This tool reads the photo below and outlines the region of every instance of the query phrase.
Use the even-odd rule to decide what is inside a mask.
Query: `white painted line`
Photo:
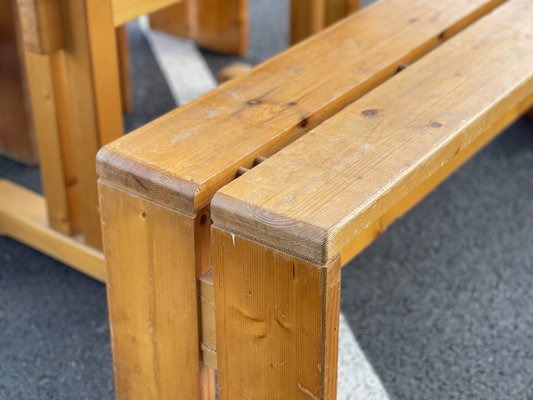
[[[389,397],[380,379],[377,375],[358,343],[344,315],[341,313],[340,317],[339,340],[338,387],[337,399],[341,400],[389,400]]]
[[[150,29],[148,18],[144,16],[139,19],[141,30],[147,39],[151,47],[157,61],[166,79],[176,104],[183,105],[216,87],[217,83],[202,55],[193,40],[183,39]]]

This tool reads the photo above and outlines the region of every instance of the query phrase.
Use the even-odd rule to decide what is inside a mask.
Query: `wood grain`
[[[102,211],[102,220],[107,268],[107,287],[113,350],[116,396],[120,399],[131,399],[160,400],[171,399],[198,400],[200,396],[200,367],[197,292],[194,245],[194,219],[125,192],[101,182],[99,186]]]
[[[40,169],[43,191],[47,200],[48,219],[50,227],[66,235],[75,234],[79,228],[79,202],[76,191],[69,191],[69,187],[76,184],[76,173],[73,161],[70,155],[73,150],[69,138],[69,106],[66,100],[66,89],[65,82],[61,78],[64,73],[64,60],[62,52],[56,52],[50,55],[42,55],[31,52],[25,51],[25,61],[31,98],[31,107],[35,124],[35,130],[39,146]]]
[[[292,45],[304,39],[323,30],[326,26],[326,5],[333,0],[291,0],[290,21],[290,40]]]
[[[215,191],[234,179],[239,168],[252,166],[257,155],[269,156],[293,141],[396,73],[398,65],[414,61],[465,26],[497,6],[501,1],[474,0],[455,0],[444,3],[425,0],[384,0],[367,8],[256,68],[245,76],[229,82],[192,103],[177,109],[106,147],[99,154],[99,174],[109,180],[170,207],[191,215],[208,205]]]
[[[112,5],[112,12],[114,25],[118,27],[126,23],[143,15],[151,13],[172,5],[180,1],[181,0],[108,0]]]
[[[27,50],[41,54],[49,54],[62,48],[64,44],[62,19],[61,10],[61,0],[17,0],[24,43]],[[5,0],[8,2],[12,0]]]
[[[196,0],[197,4],[197,29],[195,39],[198,45],[203,48],[227,54],[232,54],[241,55],[246,52],[248,44],[248,0]]]
[[[177,3],[153,13],[149,15],[151,28],[157,30],[180,37],[193,39],[196,37],[198,20],[197,13],[198,0],[182,0],[181,2]]]
[[[281,151],[224,188],[216,195],[211,206],[212,218],[218,226],[314,262],[324,262],[341,252],[346,256],[354,255],[361,242],[359,235],[368,234],[368,227],[388,223],[416,201],[498,132],[525,112],[533,103],[533,16],[533,3],[528,0],[512,0],[327,121],[304,137]],[[396,213],[386,214],[396,206]]]
[[[218,351],[219,395],[222,400],[239,399],[308,399],[332,400],[336,398],[338,337],[340,294],[340,259],[335,259],[325,265],[314,265],[283,254],[229,232],[221,231],[215,225],[212,230]]]
[[[68,90],[68,102],[71,114],[70,134],[75,158],[81,205],[80,225],[84,238],[88,244],[96,248],[101,248],[101,234],[98,210],[99,209],[96,182],[95,156],[101,146],[123,135],[120,83],[118,65],[118,57],[111,11],[111,5],[108,0],[71,0],[62,4],[63,19],[65,32],[65,73]]]
[[[350,14],[359,10],[360,6],[359,0],[291,0],[291,11],[290,30],[291,43],[295,44],[308,37],[319,32],[325,28],[346,17]]]
[[[130,64],[129,57],[129,44],[126,26],[121,26],[116,29],[116,39],[118,55],[118,59],[120,74],[121,102],[122,106],[122,110],[124,114],[130,113],[133,109],[133,96],[131,84]]]
[[[0,149],[0,153],[21,162],[32,164],[37,163],[37,155],[33,128],[29,106],[29,100],[25,88],[26,84],[22,49],[23,47],[20,32],[17,28],[14,3],[12,0],[0,2],[0,94]]]
[[[85,245],[75,238],[64,235],[49,227],[47,219],[46,201],[43,197],[6,180],[0,180],[0,234],[4,235],[21,242],[95,279],[104,282],[106,274],[103,254]]]

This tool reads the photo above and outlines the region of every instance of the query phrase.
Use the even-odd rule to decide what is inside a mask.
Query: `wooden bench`
[[[269,213],[261,214],[263,204],[258,204],[242,222],[243,227],[257,227],[257,236],[247,236],[259,252],[246,253],[241,231],[236,221],[239,208],[231,205],[249,202],[234,193],[235,185],[253,182],[257,194],[278,177],[261,174],[293,148],[313,139],[329,158],[316,176],[301,169],[308,154],[302,153],[289,170],[316,179],[317,194],[342,195],[319,183],[326,178],[337,177],[343,185],[354,184],[346,175],[355,156],[344,153],[355,148],[355,133],[343,115],[359,105],[358,99],[401,71],[388,85],[398,82],[399,90],[411,82],[412,70],[424,72],[425,81],[410,90],[432,89],[432,101],[447,85],[429,78],[441,71],[435,63],[447,66],[466,54],[461,36],[436,50],[429,60],[415,61],[496,7],[498,11],[461,34],[477,36],[492,23],[489,45],[478,44],[481,48],[498,43],[491,57],[509,52],[506,68],[517,53],[521,42],[511,43],[509,35],[518,36],[525,23],[501,34],[493,27],[509,25],[508,14],[527,7],[524,0],[515,0],[500,9],[501,1],[455,0],[444,3],[425,0],[382,0],[197,100],[174,111],[135,132],[103,148],[98,155],[99,188],[107,267],[108,297],[111,323],[117,397],[130,399],[199,398],[201,363],[219,368],[222,398],[271,398],[326,397],[317,390],[327,377],[333,388],[333,357],[309,374],[317,379],[300,391],[287,369],[274,369],[248,347],[267,326],[251,315],[228,310],[225,300],[231,302],[250,288],[253,264],[241,271],[242,285],[236,283],[236,275],[229,276],[230,287],[223,276],[239,250],[243,260],[267,252],[252,240],[269,244]],[[333,240],[328,253],[322,254],[320,226],[316,232],[302,219],[302,232],[295,230],[298,240],[287,241],[289,248],[273,247],[273,254],[284,254],[318,280],[331,277],[332,296],[338,288],[337,242],[347,239],[350,245],[341,247],[344,262],[366,244],[360,240],[352,242],[347,230]],[[382,101],[357,112],[358,120],[379,124],[386,113],[385,106],[392,102],[400,111],[409,105],[390,88],[390,96],[382,93]],[[211,235],[211,199],[220,190],[215,206],[214,257],[218,284],[215,300],[210,283]],[[322,312],[328,310],[334,328],[337,318],[331,308],[319,308],[326,290],[308,293],[308,301],[321,312],[305,323],[322,324]],[[498,129],[524,111],[531,99],[511,96],[511,110]],[[282,179],[275,190],[287,194],[278,205],[284,210],[292,209],[291,180]],[[326,141],[321,146],[315,136],[324,128],[341,149],[342,159]],[[423,121],[421,127],[433,124],[429,132],[446,132],[448,119]],[[465,112],[477,111],[476,120],[488,122],[483,104],[476,99]],[[381,215],[365,232],[368,244],[387,219]],[[358,211],[344,198],[336,203],[344,213],[342,221]],[[278,347],[269,339],[275,355],[283,354],[288,342],[283,337]],[[487,93],[495,104],[506,89],[502,86]],[[395,153],[401,154],[404,133],[396,135]],[[268,313],[273,303],[252,304],[258,311]],[[318,243],[302,262],[299,257],[315,239]],[[386,168],[373,170],[376,185],[389,182],[377,179]],[[343,130],[326,129],[341,117]],[[523,79],[523,71],[509,68],[507,74]],[[264,280],[257,278],[257,289],[268,293]],[[396,214],[382,214],[391,218],[407,208],[395,205]],[[326,222],[335,223],[337,215],[328,213]],[[290,326],[291,340],[301,339]],[[305,379],[310,364],[300,367]],[[411,183],[423,178],[418,174],[409,178]],[[309,360],[323,356],[310,351]],[[327,337],[322,329],[315,342]],[[313,215],[314,207],[299,207]],[[290,224],[278,226],[281,233],[285,226],[291,235]],[[291,361],[292,370],[299,371],[300,365]],[[215,343],[213,314],[217,314]],[[531,94],[530,81],[522,90]],[[418,63],[432,64],[432,68],[418,67]],[[248,307],[250,298],[238,298]],[[449,69],[470,76],[467,70]],[[326,334],[334,346],[334,333]],[[437,56],[449,52],[450,60]],[[225,328],[233,341],[220,332]],[[281,286],[284,278],[274,274]],[[258,164],[265,164],[250,172],[246,172]],[[381,210],[381,202],[370,210]],[[372,99],[372,92],[360,100]],[[243,351],[233,352],[242,343]],[[298,357],[300,347],[293,346]],[[257,364],[247,364],[255,357]],[[304,134],[317,127],[308,137]]]
[[[415,204],[480,148],[533,105],[533,2],[526,0],[512,0],[493,13],[327,121],[302,138],[219,191],[211,204],[213,266],[214,270],[219,383],[224,399],[252,398],[336,399],[337,353],[341,268],[379,235],[389,224]]]

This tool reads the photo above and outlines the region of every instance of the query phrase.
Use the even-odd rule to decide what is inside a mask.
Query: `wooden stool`
[[[283,238],[292,247],[288,250],[270,239],[269,211],[261,202],[248,209],[231,207],[269,190],[268,185],[279,178],[265,171],[292,148],[313,139],[331,117],[343,119],[328,132],[334,145],[336,133],[356,136],[342,109],[361,106],[354,102],[502,3],[494,0],[455,0],[443,3],[426,0],[383,0],[202,97],[100,150],[98,157],[99,186],[108,276],[108,297],[112,331],[117,397],[130,399],[199,398],[198,382],[202,363],[220,369],[220,398],[334,398],[335,333],[324,329],[337,323],[338,276],[340,265],[366,244],[362,239],[353,244],[350,236],[339,236],[323,255],[323,234],[332,235],[321,227],[316,231],[296,218],[295,237],[291,238],[291,220],[284,220],[271,236],[289,231]],[[484,35],[488,25],[509,24],[509,14],[519,13],[522,22],[530,15],[524,0],[515,0],[495,13],[450,42],[420,62],[428,87],[417,81],[415,87],[445,89],[427,75],[447,72],[425,66],[450,55],[450,62],[457,62],[453,48],[466,42]],[[495,118],[508,124],[531,103],[530,79],[507,105],[491,108]],[[321,193],[335,194],[320,177],[350,172],[350,154],[345,155],[348,162],[328,152],[331,160],[323,165],[326,172],[310,173]],[[491,45],[504,43],[510,55],[523,47],[523,41],[508,41],[524,23],[504,34],[492,35],[479,51],[483,53]],[[297,195],[289,192],[291,180],[284,175],[274,190],[284,194],[276,204],[284,210],[292,210]],[[379,123],[383,109],[372,100],[372,106],[356,112],[358,120]],[[289,299],[291,321],[282,320],[272,296],[279,295]],[[311,289],[308,294],[298,285],[288,292],[293,272],[303,276]],[[489,91],[487,104],[473,102],[468,110],[500,103],[502,93]],[[298,166],[312,162],[303,151],[288,171],[307,176]],[[381,96],[401,109],[405,106],[391,86],[390,94]],[[385,219],[381,218],[364,231],[369,243]],[[211,240],[211,199],[220,190],[215,206],[215,229]],[[447,132],[443,121],[422,121],[437,132]],[[491,66],[497,74],[514,62],[509,54],[507,63]],[[301,294],[309,304],[308,313],[295,305]],[[211,255],[215,264],[216,295],[213,299]],[[345,136],[339,136],[339,145],[351,149],[359,142],[347,143]],[[262,268],[266,262],[282,266],[279,273]],[[302,353],[303,343],[318,345],[307,356]],[[509,69],[511,77],[524,79],[524,70]],[[357,215],[347,204],[338,202],[340,211]],[[248,185],[255,185],[240,193],[235,190],[241,180]],[[392,218],[408,207],[400,202],[393,214],[384,214]],[[255,265],[261,270],[255,287],[251,275]],[[348,239],[339,259],[336,244]],[[297,371],[302,371],[302,389],[297,384]],[[391,84],[415,67],[407,67]],[[283,365],[285,355],[289,356],[290,370]],[[314,327],[307,335],[302,322]],[[315,210],[305,203],[298,210]],[[400,80],[400,89],[413,83]],[[510,90],[515,94],[514,80],[509,80]],[[257,301],[254,293],[260,293],[265,302]],[[249,237],[244,230],[256,226]],[[265,358],[270,349],[275,358]],[[481,121],[492,122],[482,113]],[[482,76],[471,84],[480,85]],[[461,76],[456,67],[449,70]],[[261,163],[256,171],[246,172]],[[371,210],[386,210],[378,205]],[[393,169],[400,173],[405,167]],[[354,183],[346,178],[344,184]]]

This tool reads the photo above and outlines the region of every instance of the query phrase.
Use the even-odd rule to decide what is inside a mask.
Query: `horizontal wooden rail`
[[[0,233],[32,247],[100,281],[105,283],[105,264],[103,254],[83,244],[81,240],[62,234],[49,227],[47,219],[46,201],[43,197],[7,180],[0,180]]]
[[[208,205],[214,192],[232,180],[240,167],[249,168],[258,154],[266,156],[273,154],[395,74],[400,66],[413,62],[472,22],[501,4],[503,0],[452,0],[445,3],[425,0],[382,0],[259,66],[243,77],[232,80],[194,102],[171,112],[139,130],[104,148],[99,154],[98,170],[101,177],[191,216]],[[136,179],[132,179],[127,170],[135,171]]]
[[[126,23],[143,15],[148,14],[182,1],[183,0],[111,0],[112,2],[113,17],[114,25],[117,27]]]
[[[0,180],[0,235],[8,237],[30,246],[59,261],[103,283],[106,282],[105,261],[102,253],[83,244],[81,240],[62,234],[49,227],[47,221],[45,199],[39,195],[7,180]],[[202,346],[202,357],[206,365],[216,368],[216,354],[213,283],[212,275],[209,271],[205,276],[200,277],[199,281],[202,316]]]

